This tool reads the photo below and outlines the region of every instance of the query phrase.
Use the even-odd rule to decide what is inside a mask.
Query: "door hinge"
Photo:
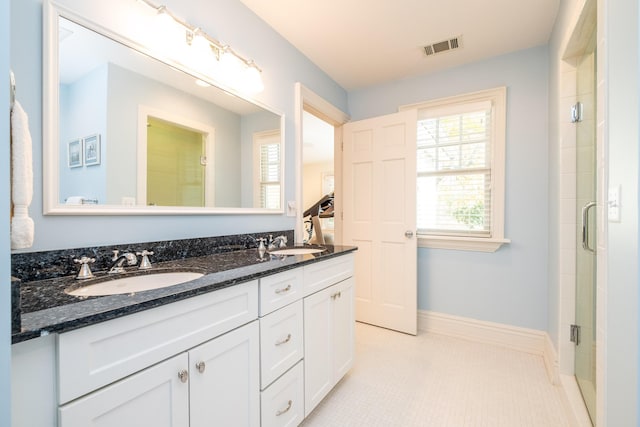
[[[570,325],[570,341],[575,343],[577,345],[581,344],[580,343],[580,326],[574,324]]]

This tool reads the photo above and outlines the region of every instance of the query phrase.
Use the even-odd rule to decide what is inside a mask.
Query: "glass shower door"
[[[576,258],[576,322],[577,330],[574,336],[576,342],[575,363],[575,375],[591,419],[595,421],[596,379],[596,225],[596,118],[596,66],[595,31],[583,55],[577,60],[577,88],[578,100],[581,105],[582,117],[577,123],[577,132],[576,198],[578,219]]]

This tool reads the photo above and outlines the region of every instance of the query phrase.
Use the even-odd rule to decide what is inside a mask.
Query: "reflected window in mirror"
[[[280,193],[281,185],[280,178],[282,174],[281,149],[281,140],[279,130],[262,132],[254,134],[254,187],[255,191],[254,200],[255,205],[267,209],[280,209]]]

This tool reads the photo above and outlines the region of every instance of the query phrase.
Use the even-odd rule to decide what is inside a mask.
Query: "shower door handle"
[[[582,209],[582,245],[583,249],[587,251],[595,254],[595,248],[591,248],[589,244],[589,213],[590,209],[596,206],[596,201],[590,202],[584,205]]]

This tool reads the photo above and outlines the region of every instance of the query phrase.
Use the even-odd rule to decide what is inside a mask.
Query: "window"
[[[504,157],[506,88],[499,88],[472,94],[443,99],[411,106],[418,109],[417,137],[417,231],[421,246],[455,249],[494,251],[508,241],[504,236],[503,224],[504,210]]]
[[[255,161],[254,186],[254,206],[267,209],[280,209],[281,205],[281,152],[280,135],[278,131],[273,132],[267,132],[254,135],[254,157]]]

